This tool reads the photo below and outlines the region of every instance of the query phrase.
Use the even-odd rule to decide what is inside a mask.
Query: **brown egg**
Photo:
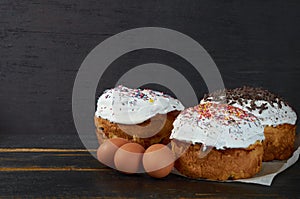
[[[174,165],[175,158],[173,153],[166,145],[160,144],[154,144],[149,147],[145,152],[143,158],[143,165],[146,172],[151,176],[157,178],[162,178],[168,175],[171,171]]]
[[[144,151],[145,151],[144,147],[139,144],[135,143],[127,143],[120,147],[116,152],[114,158],[114,162],[117,170],[130,174],[131,173],[138,173],[143,171],[142,163],[142,159]]]
[[[97,157],[100,162],[112,168],[115,168],[114,161],[114,157],[115,153],[120,147],[129,142],[125,139],[121,138],[113,138],[105,141],[100,145],[97,151]]]

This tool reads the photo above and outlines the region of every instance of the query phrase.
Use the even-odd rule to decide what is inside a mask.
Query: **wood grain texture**
[[[292,167],[277,177],[271,187],[256,185],[237,183],[228,183],[212,182],[193,180],[185,178],[172,174],[163,179],[155,179],[143,174],[128,175],[118,172],[103,165],[93,158],[87,150],[77,149],[39,149],[25,148],[21,149],[15,148],[8,149],[3,147],[0,151],[0,176],[2,180],[0,182],[0,197],[11,196],[18,197],[69,197],[67,198],[82,197],[129,198],[227,198],[280,198],[297,196],[297,186],[291,186],[297,183],[300,177],[299,171],[299,164]]]
[[[250,3],[205,1],[201,2],[195,1],[184,3],[178,1],[161,3],[157,1],[148,2],[132,1],[128,3],[121,1],[73,1],[3,0],[0,4],[1,13],[0,22],[1,26],[0,63],[0,102],[1,116],[0,129],[7,134],[24,132],[34,134],[62,134],[73,135],[75,130],[72,118],[71,98],[73,85],[78,69],[88,52],[105,39],[113,35],[131,28],[147,26],[153,26],[170,28],[188,35],[200,43],[209,52],[219,68],[226,87],[234,87],[245,85],[262,86],[286,98],[294,107],[296,111],[300,112],[300,107],[298,100],[300,87],[298,83],[298,78],[300,74],[300,40],[299,35],[300,24],[299,3],[295,1],[282,1],[265,2],[255,1]],[[186,75],[196,89],[197,95],[202,96],[207,89],[202,79],[193,71],[188,63],[171,54],[158,51],[144,52],[131,52],[112,63],[100,82],[96,95],[100,94],[104,88],[111,87],[124,72],[134,66],[149,62],[156,62],[170,65]],[[47,140],[42,142],[47,145]]]
[[[0,197],[69,197],[134,198],[264,198],[299,198],[300,166],[299,162],[277,177],[271,187],[233,183],[221,183],[192,180],[173,175],[161,180],[153,179],[145,175],[125,175],[105,167],[97,162],[84,148],[75,129],[72,116],[72,88],[78,70],[86,55],[98,44],[114,34],[133,28],[148,26],[164,27],[176,30],[188,35],[200,43],[210,54],[216,63],[222,75],[226,87],[232,88],[243,85],[262,86],[286,98],[300,114],[299,92],[300,86],[298,82],[300,75],[300,2],[295,0],[279,1],[230,1],[192,0],[187,2],[166,0],[167,1],[77,0],[0,0],[0,148],[0,180]],[[114,61],[99,82],[96,96],[100,95],[104,88],[111,87],[122,74],[134,66],[150,62],[155,62],[172,66],[188,78],[200,97],[208,90],[200,75],[195,73],[187,61],[170,53],[151,49],[129,53]],[[66,149],[66,151],[27,151],[33,148]]]

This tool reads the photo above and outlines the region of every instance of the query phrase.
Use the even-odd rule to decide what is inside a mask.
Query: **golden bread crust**
[[[173,127],[173,123],[175,119],[179,113],[179,111],[173,111],[165,115],[158,114],[150,119],[142,123],[135,125],[128,125],[113,123],[105,119],[94,116],[94,120],[96,128],[96,134],[100,145],[105,139],[116,137],[124,138],[130,141],[135,142],[140,144],[146,148],[156,143],[168,144],[170,142],[169,137],[171,133]]]
[[[215,180],[222,180],[247,178],[251,177],[260,171],[262,166],[263,147],[261,142],[257,142],[249,147],[244,149],[240,148],[236,149],[231,149],[219,150],[212,148],[204,157],[200,157],[202,152],[201,148],[201,144],[190,145],[182,155],[183,146],[182,148],[182,142],[176,140],[172,140],[172,148],[175,154],[180,154],[178,158],[175,163],[175,167],[179,172],[185,176],[192,178],[201,178]]]
[[[296,125],[287,124],[283,124],[275,127],[270,126],[266,126],[264,130],[265,139],[263,143],[264,151],[263,161],[280,160],[285,160],[292,156],[292,155],[294,151],[294,145],[296,133]]]

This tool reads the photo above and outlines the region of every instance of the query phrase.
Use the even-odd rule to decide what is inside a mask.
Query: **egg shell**
[[[174,165],[175,157],[173,153],[166,145],[160,144],[154,144],[149,147],[145,152],[143,158],[143,165],[146,172],[151,176],[157,178],[162,178],[166,176],[171,172]]]
[[[116,151],[123,145],[129,142],[128,141],[128,140],[121,138],[113,138],[105,141],[100,145],[97,151],[97,157],[99,161],[107,166],[112,167],[110,168],[115,168],[114,161],[114,156]]]
[[[143,172],[142,160],[144,151],[145,151],[144,147],[139,144],[135,143],[127,143],[120,147],[116,152],[114,157],[114,161],[116,169],[122,172],[130,174]]]

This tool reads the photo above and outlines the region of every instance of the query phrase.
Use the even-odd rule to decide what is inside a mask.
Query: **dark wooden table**
[[[236,1],[192,0],[187,2],[172,0],[160,1],[116,0],[0,0],[0,198],[7,197],[31,198],[36,197],[56,197],[149,198],[300,198],[300,161],[277,176],[270,187],[258,185],[237,183],[222,183],[193,180],[174,175],[160,180],[151,178],[144,174],[134,175],[125,175],[110,169],[99,163],[81,143],[74,125],[72,114],[72,91],[75,78],[81,64],[89,52],[98,44],[111,36],[129,29],[148,26],[169,28],[179,31],[193,38],[205,48],[217,64],[226,87],[236,87],[244,85],[262,86],[286,98],[299,114],[300,110],[299,96],[300,58],[300,4],[298,0],[250,1]],[[208,91],[200,75],[195,73],[187,61],[165,51],[147,49],[126,54],[112,63],[99,83],[95,98],[106,88],[112,87],[125,72],[135,66],[152,62],[168,65],[176,69],[187,77],[200,98]]]
[[[89,153],[95,150],[89,151],[82,147],[79,140],[76,136],[62,137],[58,134],[54,136],[50,135],[49,136],[31,135],[24,137],[6,136],[6,138],[1,138],[0,159],[0,198],[7,197],[60,197],[72,198],[79,197],[122,198],[300,198],[299,184],[300,178],[300,161],[276,177],[270,187],[261,185],[237,183],[211,182],[188,179],[172,174],[163,179],[155,179],[143,174],[128,175],[120,173],[101,164]],[[46,145],[41,141],[42,145],[32,140],[50,140]],[[34,137],[39,137],[39,139],[31,139]],[[14,144],[10,143],[14,139]]]

